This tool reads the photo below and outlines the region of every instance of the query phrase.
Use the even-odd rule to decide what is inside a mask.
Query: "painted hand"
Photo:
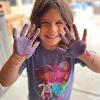
[[[84,52],[86,48],[86,41],[87,29],[84,29],[82,40],[80,40],[79,34],[77,30],[77,28],[75,24],[73,24],[73,28],[74,36],[72,36],[72,34],[68,29],[67,27],[64,28],[66,33],[65,35],[67,36],[64,36],[64,35],[60,33],[61,35],[61,37],[64,43],[67,45],[68,49],[68,55],[72,57],[77,57],[81,56]]]
[[[22,29],[19,37],[17,36],[17,32],[15,28],[13,28],[13,33],[14,43],[15,47],[14,45],[15,49],[14,47],[15,50],[14,50],[18,55],[23,56],[27,58],[31,57],[34,53],[40,42],[38,41],[35,42],[36,39],[40,31],[40,29],[39,28],[35,30],[35,27],[37,26],[33,25],[28,28],[28,24],[25,24]]]

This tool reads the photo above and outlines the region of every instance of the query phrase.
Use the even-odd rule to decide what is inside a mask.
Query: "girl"
[[[28,79],[29,95],[29,100],[69,100],[72,90],[74,71],[74,65],[78,62],[82,64],[86,65],[92,70],[98,72],[100,72],[100,60],[99,62],[100,57],[86,50],[86,36],[87,32],[84,28],[83,37],[81,41],[76,27],[77,26],[73,24],[73,17],[71,9],[67,2],[66,2],[62,0],[36,0],[32,13],[30,20],[31,24],[30,28],[26,23],[23,28],[21,32],[19,38],[17,35],[16,29],[13,29],[14,43],[14,48],[12,56],[9,59],[3,67],[0,72],[0,83],[4,86],[9,86],[15,82],[24,69],[25,68],[27,68]]]

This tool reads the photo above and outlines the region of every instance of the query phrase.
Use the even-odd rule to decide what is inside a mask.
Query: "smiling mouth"
[[[58,35],[46,35],[46,37],[50,39],[54,39],[60,36]]]

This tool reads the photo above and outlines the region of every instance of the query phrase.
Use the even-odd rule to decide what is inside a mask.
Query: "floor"
[[[95,73],[91,71],[91,70],[86,67],[82,68],[80,65],[76,65],[75,74],[74,86],[73,91],[71,96],[71,100],[100,100],[100,88],[99,83],[100,85],[100,79],[99,81],[100,77],[100,74]]]

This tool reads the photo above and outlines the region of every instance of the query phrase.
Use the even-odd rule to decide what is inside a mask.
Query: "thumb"
[[[35,49],[39,46],[40,42],[38,41],[37,41],[31,46]]]

